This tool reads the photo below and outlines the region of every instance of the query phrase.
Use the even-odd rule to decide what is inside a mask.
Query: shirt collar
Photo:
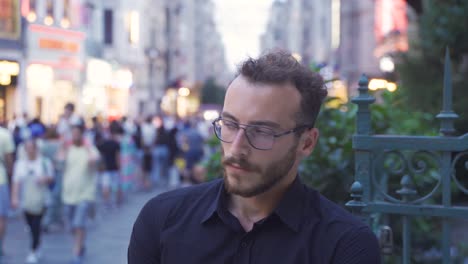
[[[304,186],[299,178],[298,174],[295,179],[291,185],[285,193],[274,212],[284,224],[297,233],[299,231],[303,220],[305,216],[305,203],[307,198],[305,186]]]
[[[298,174],[295,179],[282,198],[277,207],[274,211],[273,214],[277,215],[282,222],[291,229],[296,232],[299,232],[304,219],[307,216],[305,210],[307,197],[306,188],[303,184]],[[226,201],[226,194],[224,188],[224,181],[221,179],[215,199],[212,201],[202,219],[201,223],[206,223],[209,219],[223,210],[222,206],[226,206],[225,199]],[[316,213],[309,216],[317,219],[310,219],[317,222],[319,217]],[[308,201],[314,203],[314,201]],[[227,208],[223,209],[227,211]]]
[[[201,223],[203,223],[207,221],[214,215],[218,208],[220,208],[221,204],[221,200],[223,196],[224,190],[224,180],[218,180],[221,182],[218,184],[217,193],[215,197],[209,205],[209,206],[206,211],[206,212],[203,217]]]

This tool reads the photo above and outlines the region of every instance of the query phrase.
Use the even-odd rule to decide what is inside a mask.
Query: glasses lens
[[[214,128],[216,135],[221,141],[229,143],[233,141],[236,135],[239,128],[238,124],[234,123],[236,122],[227,121],[220,119],[212,123],[214,124]]]
[[[274,131],[268,128],[256,126],[245,126],[245,134],[248,141],[251,146],[257,149],[263,150],[267,150],[272,148],[274,141]],[[228,143],[232,143],[234,140],[240,128],[239,124],[235,122],[221,119],[220,119],[213,122],[214,130],[217,137],[222,141]]]
[[[273,145],[274,141],[274,131],[268,128],[252,126],[246,129],[246,135],[251,145],[255,148],[263,150],[271,149]]]

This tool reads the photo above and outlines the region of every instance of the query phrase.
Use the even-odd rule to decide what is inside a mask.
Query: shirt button
[[[241,245],[243,248],[247,247],[247,243],[246,242],[242,242]]]

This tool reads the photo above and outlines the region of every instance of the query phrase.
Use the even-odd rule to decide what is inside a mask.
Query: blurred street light
[[[179,96],[183,96],[186,97],[190,95],[190,89],[189,89],[186,87],[182,87],[178,89],[178,92]]]
[[[397,85],[393,82],[388,82],[387,80],[383,79],[371,79],[369,83],[369,90],[375,91],[381,89],[386,89],[391,92],[393,92],[397,90]]]
[[[380,59],[379,65],[382,72],[393,72],[395,68],[394,62],[393,62],[392,58],[388,56],[385,56]]]

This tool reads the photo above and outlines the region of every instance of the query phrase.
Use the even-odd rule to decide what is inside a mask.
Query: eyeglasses
[[[232,143],[237,135],[239,130],[240,129],[244,129],[247,140],[252,147],[259,150],[268,150],[272,148],[274,144],[275,139],[289,134],[294,133],[306,128],[310,128],[313,126],[307,125],[301,125],[294,128],[290,130],[277,134],[276,134],[274,130],[268,127],[255,125],[246,125],[240,124],[236,122],[224,119],[220,117],[213,121],[214,131],[218,139],[226,143]]]

